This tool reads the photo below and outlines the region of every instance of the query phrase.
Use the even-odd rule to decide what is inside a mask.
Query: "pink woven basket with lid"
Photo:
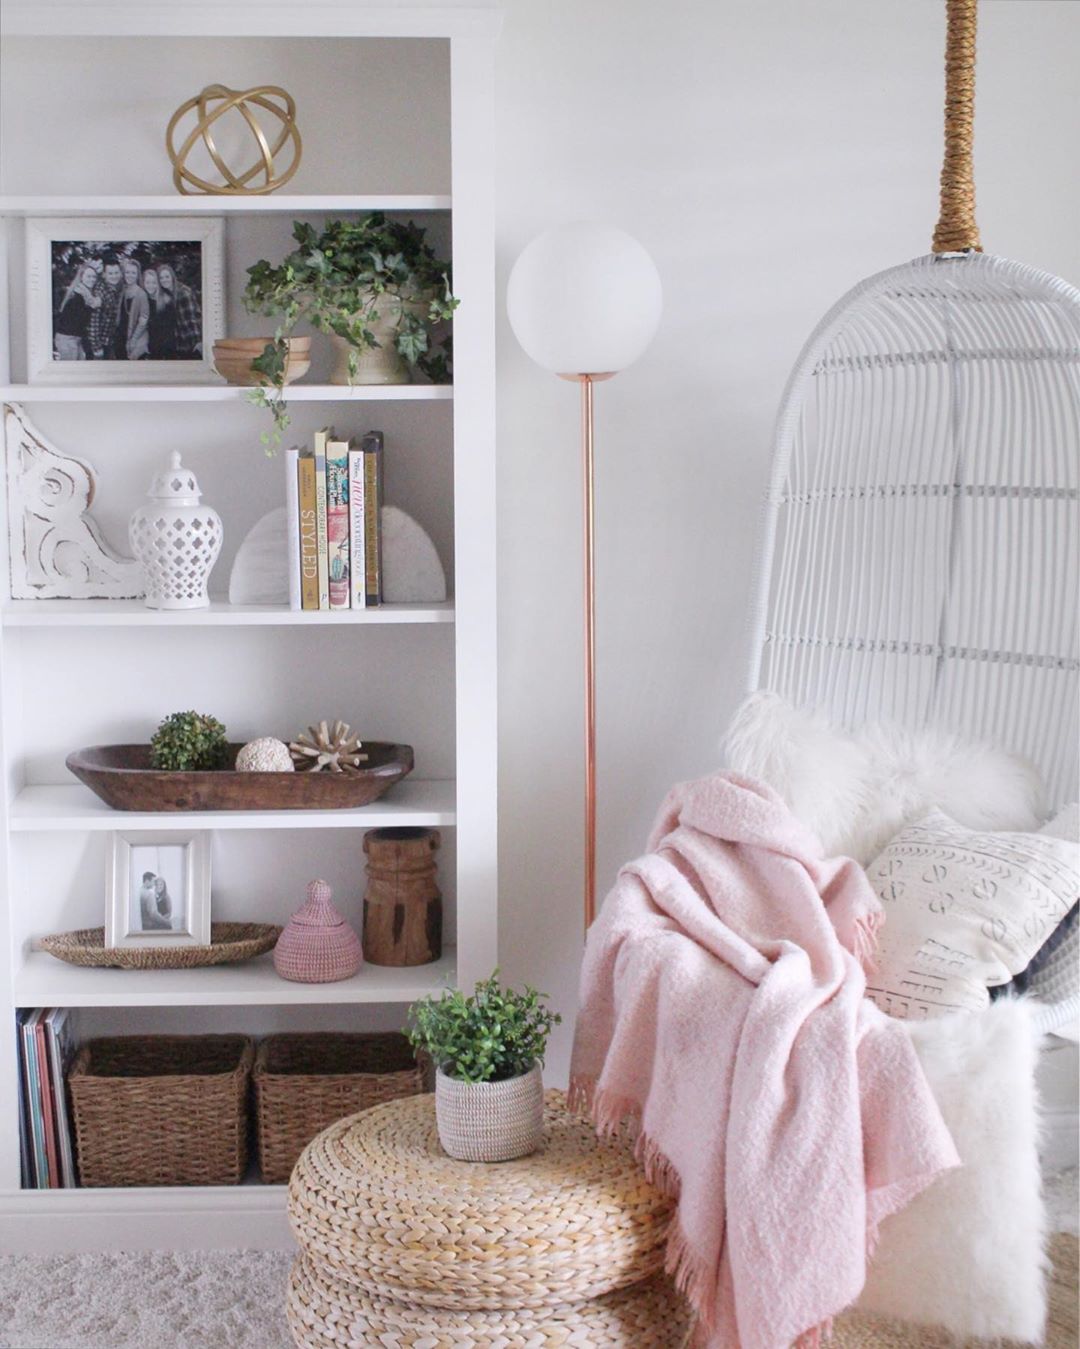
[[[307,886],[307,901],[290,919],[274,949],[274,967],[281,977],[298,982],[332,982],[349,978],[359,970],[364,962],[359,937],[331,901],[331,888],[324,880],[315,880]]]

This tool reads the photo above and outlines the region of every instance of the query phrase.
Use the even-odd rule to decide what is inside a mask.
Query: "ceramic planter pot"
[[[528,1155],[539,1148],[543,1132],[543,1085],[540,1064],[535,1064],[529,1072],[505,1081],[468,1084],[447,1075],[440,1068],[436,1074],[436,1117],[440,1143],[450,1156],[463,1161],[490,1162],[508,1161]]]
[[[410,368],[396,349],[398,323],[403,305],[420,317],[426,312],[426,303],[419,301],[401,301],[391,296],[384,296],[377,303],[366,326],[380,345],[374,348],[354,348],[344,339],[334,334],[330,335],[335,354],[335,362],[330,377],[331,384],[350,384],[349,353],[355,349],[357,358],[357,371],[351,382],[362,385],[401,384],[412,382]]]

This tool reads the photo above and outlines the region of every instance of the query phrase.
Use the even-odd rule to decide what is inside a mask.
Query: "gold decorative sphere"
[[[293,98],[281,87],[266,85],[239,91],[213,83],[181,105],[171,117],[166,132],[166,145],[173,167],[173,184],[181,194],[265,195],[281,187],[293,177],[301,162],[302,142],[295,120],[296,107]],[[225,162],[213,138],[212,129],[223,117],[234,112],[245,121],[257,146],[257,157],[250,167],[236,174]],[[192,170],[186,163],[191,151],[201,141],[223,181],[210,182]],[[193,110],[197,114],[195,122],[177,150],[173,139],[179,124]],[[281,124],[273,144],[260,123],[257,110],[261,110]],[[274,159],[289,144],[292,157],[287,167],[276,171]]]

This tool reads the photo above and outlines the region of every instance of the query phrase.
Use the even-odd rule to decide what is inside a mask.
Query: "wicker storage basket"
[[[286,1183],[302,1150],[318,1133],[342,1117],[394,1099],[421,1094],[424,1089],[422,1071],[406,1038],[398,1033],[317,1033],[273,1035],[260,1042],[254,1068],[259,1158],[262,1179],[268,1183]]]
[[[80,1181],[83,1186],[223,1185],[241,1182],[247,1162],[249,1080],[254,1056],[253,1041],[242,1035],[169,1036],[154,1035],[92,1039],[79,1050],[68,1076]]]

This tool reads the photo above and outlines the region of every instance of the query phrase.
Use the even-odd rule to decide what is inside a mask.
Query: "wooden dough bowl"
[[[174,811],[336,809],[359,808],[377,799],[413,769],[412,746],[370,741],[362,746],[370,759],[362,770],[352,774],[326,772],[237,772],[232,767],[215,771],[186,772],[154,770],[150,765],[150,745],[144,744],[96,746],[72,752],[66,760],[68,769],[113,809],[124,811]],[[230,765],[242,745],[230,744]]]

